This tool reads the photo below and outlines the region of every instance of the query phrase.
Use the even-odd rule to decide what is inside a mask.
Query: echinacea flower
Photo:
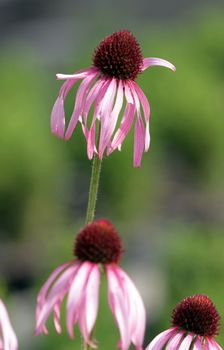
[[[75,242],[74,251],[75,259],[64,264],[55,269],[40,291],[37,299],[36,320],[35,334],[47,333],[46,322],[50,314],[54,313],[54,322],[57,333],[61,333],[60,314],[61,303],[67,294],[66,320],[67,330],[70,337],[73,338],[73,326],[78,323],[80,330],[86,344],[93,348],[97,347],[96,342],[92,339],[92,335],[98,312],[100,280],[100,276],[103,266],[108,282],[108,298],[109,306],[113,314],[120,333],[120,338],[119,345],[122,350],[127,350],[132,342],[135,346],[136,350],[142,349],[143,338],[145,329],[146,317],[144,306],[140,295],[134,284],[128,276],[118,265],[123,250],[121,241],[115,229],[109,221],[102,219],[94,222],[86,226],[78,235]]]
[[[61,138],[69,140],[79,120],[81,122],[82,128],[87,144],[87,155],[91,160],[95,152],[101,160],[106,149],[108,155],[116,149],[120,149],[133,123],[134,125],[134,157],[133,162],[135,167],[139,167],[141,163],[142,153],[149,149],[150,142],[149,125],[150,107],[147,98],[135,81],[138,75],[146,69],[152,66],[163,66],[175,71],[174,65],[164,59],[156,58],[143,58],[140,46],[132,33],[127,30],[116,32],[102,40],[99,45],[95,50],[93,57],[93,63],[92,67],[68,75],[64,74],[56,74],[57,79],[65,81],[60,90],[59,95],[54,105],[51,116],[51,127],[52,133]],[[83,80],[78,88],[73,112],[66,131],[65,124],[64,101],[70,90],[78,80]],[[93,113],[92,118],[89,117],[91,105],[93,108]],[[143,112],[144,118],[141,117]]]
[[[172,327],[156,336],[147,347],[146,350],[160,350],[164,349],[169,350],[222,350],[219,344],[213,339],[218,333],[220,325],[220,317],[212,301],[206,295],[196,295],[191,297],[187,297],[178,304],[173,311],[172,316]]]
[[[18,345],[17,338],[10,322],[8,314],[5,306],[1,299],[0,300],[0,350],[16,350],[18,349]]]

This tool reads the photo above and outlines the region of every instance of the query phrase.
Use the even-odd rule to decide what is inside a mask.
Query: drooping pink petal
[[[134,156],[133,163],[134,167],[140,167],[141,165],[142,153],[143,155],[145,140],[145,132],[143,122],[141,116],[138,116],[135,126],[134,139]]]
[[[50,314],[54,309],[55,305],[63,299],[69,288],[73,279],[76,274],[79,267],[79,263],[70,266],[61,274],[55,283],[51,288],[42,306],[38,311],[36,319],[36,323],[35,332],[36,335],[41,333],[45,331],[45,323]]]
[[[141,103],[144,115],[146,125],[145,132],[145,152],[148,151],[150,145],[150,141],[149,124],[150,110],[150,106],[147,98],[143,92],[138,85],[134,82],[132,82],[133,87],[134,85],[135,90],[137,93]]]
[[[131,339],[133,343],[137,349],[141,349],[143,344],[145,330],[146,324],[146,313],[144,305],[141,297],[137,289],[134,284],[130,278],[122,269],[117,266],[116,269],[116,274],[120,277],[120,281],[123,287],[124,295],[125,300],[127,300],[128,306],[128,311],[131,333]]]
[[[61,87],[58,98],[56,100],[52,110],[51,117],[51,130],[53,134],[54,134],[60,138],[64,138],[65,124],[65,122],[64,101],[68,93],[78,79],[70,80],[66,81]]]
[[[98,264],[94,264],[89,274],[89,277],[86,285],[84,298],[82,303],[79,315],[79,323],[80,329],[84,339],[85,343],[90,345],[91,347],[96,346],[91,339],[91,333],[93,329],[97,317],[99,301],[100,274],[100,272]]]
[[[107,153],[108,155],[120,145],[122,145],[123,142],[125,138],[130,130],[134,119],[135,111],[135,105],[131,104],[127,104],[124,113],[124,115],[122,119],[121,124],[119,128],[115,134],[110,146],[110,147]]]
[[[4,304],[0,298],[0,345],[2,350],[17,350],[18,348],[18,343],[16,335],[13,329],[6,309]]]
[[[112,114],[112,110],[116,91],[117,83],[115,79],[112,79],[110,84],[104,97],[102,101],[101,109],[100,114],[101,112],[101,126],[100,130],[99,149],[99,158],[102,159],[104,151],[107,146],[110,139],[111,124]]]
[[[106,80],[102,82],[104,83],[103,84],[96,97],[95,101],[94,112],[90,129],[88,134],[88,138],[86,139],[87,143],[87,154],[89,159],[92,159],[94,152],[98,154],[95,143],[96,142],[95,138],[96,126],[96,120],[99,119],[100,119],[100,114],[102,102],[105,94],[107,90],[110,83],[110,80]]]
[[[106,81],[105,79],[99,79],[93,86],[90,91],[86,99],[83,112],[83,117],[85,125],[87,125],[87,120],[88,114],[92,104],[93,104],[100,92],[104,85]]]
[[[127,350],[131,342],[131,333],[127,303],[127,301],[123,292],[123,289],[118,276],[114,270],[113,266],[107,265],[106,269],[108,281],[108,299],[111,310],[114,315],[120,334],[120,341],[119,343],[122,350]]]
[[[92,159],[95,149],[95,132],[96,127],[95,122],[91,127],[91,129],[90,129],[87,141],[87,155],[90,160]]]
[[[134,140],[134,154],[133,165],[138,168],[141,164],[141,162],[142,154],[144,150],[145,138],[145,132],[140,110],[140,104],[139,99],[134,87],[131,82],[126,84],[130,85],[129,86],[133,97],[137,112],[137,120],[135,125]]]
[[[166,60],[159,58],[149,57],[151,58],[144,58],[143,61],[143,66],[142,71],[143,71],[148,68],[152,66],[162,66],[170,69],[175,72],[176,71],[176,67],[173,64]]]
[[[179,347],[180,342],[184,335],[184,332],[183,331],[179,331],[178,333],[173,335],[170,339],[167,345],[166,346],[166,350],[177,350]]]
[[[81,311],[83,310],[80,310],[80,306],[84,297],[85,297],[86,288],[86,284],[90,273],[93,266],[93,264],[89,262],[85,262],[80,265],[80,266],[74,279],[71,285],[69,290],[66,309],[67,309],[66,322],[68,332],[71,338],[73,338],[73,329],[74,325],[77,321]]]
[[[154,338],[146,348],[145,350],[162,350],[163,347],[167,342],[176,332],[177,331],[176,328],[171,328],[161,333]]]
[[[194,335],[192,334],[188,334],[182,341],[180,345],[178,350],[189,350],[194,337]]]
[[[72,262],[66,262],[55,269],[48,279],[42,287],[38,295],[37,300],[37,304],[36,317],[38,317],[38,314],[39,310],[43,305],[45,301],[50,288],[53,283],[58,276],[59,276],[61,272],[67,268],[71,263]]]
[[[74,109],[65,135],[65,140],[68,140],[71,136],[75,128],[79,118],[83,113],[83,110],[87,94],[90,87],[92,83],[96,77],[98,73],[93,73],[89,75],[87,75],[87,76],[80,85],[77,92]]]

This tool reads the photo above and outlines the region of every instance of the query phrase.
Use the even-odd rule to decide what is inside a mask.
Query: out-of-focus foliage
[[[148,70],[138,78],[138,82],[151,102],[151,149],[143,158],[142,166],[139,170],[132,167],[133,134],[130,135],[121,152],[115,152],[109,157],[104,159],[97,216],[106,216],[124,228],[123,235],[127,244],[126,265],[128,269],[130,259],[128,241],[133,233],[133,227],[144,227],[144,235],[136,230],[134,234],[142,239],[141,245],[146,246],[150,254],[136,257],[149,266],[142,274],[151,269],[150,251],[155,256],[154,267],[164,275],[167,295],[161,302],[165,307],[156,316],[151,313],[149,301],[148,314],[149,324],[146,340],[151,339],[153,335],[169,326],[170,311],[181,298],[196,293],[207,293],[223,312],[223,268],[222,247],[224,242],[222,237],[224,198],[224,163],[223,159],[224,139],[223,99],[224,93],[224,20],[224,12],[214,13],[195,18],[190,27],[179,23],[166,34],[160,28],[144,27],[139,30],[144,56],[158,56],[169,60],[177,66],[176,73],[157,67]],[[1,108],[1,126],[0,149],[1,168],[0,177],[0,233],[1,237],[0,292],[6,296],[11,291],[11,301],[19,293],[24,300],[30,292],[33,312],[37,292],[54,267],[71,258],[74,235],[83,224],[91,165],[86,156],[86,146],[80,130],[66,143],[53,137],[49,128],[49,115],[60,84],[52,80],[54,72],[44,71],[33,65],[30,56],[15,53],[2,57],[0,62]],[[102,291],[101,310],[95,333],[102,344],[102,348],[113,349],[119,336],[108,309],[106,284],[104,280]],[[49,337],[33,338],[29,343],[29,349],[51,349],[66,350],[79,348],[79,334],[77,330],[77,343],[69,341],[65,331],[61,336],[56,336],[51,324]],[[91,60],[80,56],[80,66],[90,66]],[[72,109],[73,100],[72,95],[66,107],[69,114]],[[145,281],[144,289],[154,288]],[[61,319],[65,330],[64,313]],[[92,42],[86,42],[86,46],[91,47]],[[20,339],[22,349],[24,340]],[[70,71],[66,66],[63,71]],[[156,260],[160,256],[160,263]]]

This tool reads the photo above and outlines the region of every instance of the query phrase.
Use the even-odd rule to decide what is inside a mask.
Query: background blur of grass
[[[104,160],[97,213],[97,217],[107,217],[113,221],[124,241],[125,253],[122,265],[136,282],[144,298],[148,314],[148,328],[146,334],[146,343],[157,333],[169,326],[171,310],[181,298],[197,293],[207,293],[214,301],[222,316],[224,308],[223,290],[224,242],[223,228],[224,190],[224,136],[224,99],[224,9],[209,9],[193,12],[183,19],[177,17],[167,20],[136,20],[131,27],[128,11],[122,10],[124,22],[122,27],[119,21],[122,16],[108,20],[101,16],[100,8],[90,23],[96,30],[88,32],[87,21],[83,25],[85,42],[79,42],[82,21],[76,22],[71,30],[73,37],[71,54],[55,61],[53,55],[43,62],[39,59],[38,52],[16,40],[5,46],[0,57],[1,115],[0,159],[0,296],[7,302],[12,320],[19,337],[21,349],[50,349],[67,350],[79,348],[79,334],[75,343],[69,340],[65,331],[62,336],[56,336],[50,320],[49,324],[50,334],[46,337],[33,337],[35,300],[39,288],[56,266],[71,258],[73,241],[84,221],[90,173],[90,163],[86,156],[86,147],[81,131],[77,130],[71,140],[65,143],[50,135],[49,122],[50,112],[60,85],[54,78],[55,72],[70,72],[90,65],[92,50],[99,40],[111,32],[127,26],[139,38],[144,56],[158,56],[169,60],[177,66],[176,74],[159,67],[150,69],[138,78],[138,82],[149,98],[151,105],[151,149],[143,158],[141,169],[132,168],[132,153],[133,135],[129,136],[121,152],[116,152]],[[106,284],[103,280],[101,294],[101,310],[96,329],[96,336],[100,342],[100,348],[114,349],[118,338],[118,334],[108,309]],[[60,51],[60,41],[52,32],[51,43]],[[71,97],[66,107],[71,112],[73,102]],[[222,344],[224,329],[219,339]],[[80,46],[80,53],[76,46]]]

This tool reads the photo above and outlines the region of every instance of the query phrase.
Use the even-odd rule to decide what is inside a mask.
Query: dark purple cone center
[[[102,40],[98,46],[95,50],[93,58],[93,62],[94,66],[98,68],[103,74],[110,77],[114,77],[118,79],[125,80],[130,79],[135,80],[137,76],[141,71],[143,64],[143,58],[140,46],[135,37],[127,30],[121,30],[123,31],[116,32]]]
[[[207,296],[203,295],[197,295],[190,297],[186,298],[179,303],[173,311],[172,316],[172,322],[173,326],[178,327],[198,335],[212,337],[218,334],[220,326],[220,317],[213,303]]]
[[[81,261],[90,261],[94,263],[108,264],[112,263],[116,263],[120,260],[123,250],[121,239],[112,224],[108,220],[102,219],[94,222],[84,227],[82,231],[77,235],[75,242],[74,251],[74,255]]]

